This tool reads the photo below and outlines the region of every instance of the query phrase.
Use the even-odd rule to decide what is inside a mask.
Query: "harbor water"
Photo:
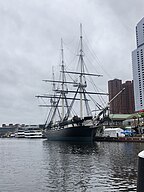
[[[136,191],[137,179],[137,175],[138,153],[144,149],[144,143],[128,143],[106,142],[84,143],[49,142],[43,139],[14,139],[0,138],[0,192],[33,192],[31,191],[40,192],[90,192],[105,192]]]

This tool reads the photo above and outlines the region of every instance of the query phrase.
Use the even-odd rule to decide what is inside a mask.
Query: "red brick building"
[[[109,101],[121,90],[124,88],[125,88],[125,90],[113,100],[110,104],[110,113],[113,114],[129,114],[134,113],[134,96],[133,81],[127,81],[124,83],[122,83],[122,80],[116,79],[108,81],[108,87],[109,97]]]

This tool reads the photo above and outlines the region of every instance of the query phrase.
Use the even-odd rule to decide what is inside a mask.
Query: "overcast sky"
[[[59,64],[60,40],[62,37],[64,41],[64,46],[72,46],[73,44],[78,42],[79,32],[79,24],[83,23],[83,30],[88,42],[99,62],[95,65],[93,60],[94,69],[101,68],[103,75],[103,80],[99,81],[99,87],[102,87],[105,92],[107,92],[107,81],[111,79],[118,78],[124,81],[128,80],[132,80],[132,71],[131,52],[136,48],[135,33],[135,27],[139,21],[144,17],[144,0],[126,0],[122,1],[114,0],[73,0],[71,1],[65,0],[0,0],[0,124],[5,123],[18,123],[35,124],[44,123],[46,116],[45,110],[38,107],[39,101],[34,96],[46,92],[47,86],[42,80],[51,78],[52,65],[56,68]]]

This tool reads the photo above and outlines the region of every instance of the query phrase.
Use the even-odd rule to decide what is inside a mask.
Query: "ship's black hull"
[[[47,129],[45,133],[46,133],[46,136],[48,140],[53,141],[80,141],[84,142],[93,141],[96,133],[96,128],[90,128],[90,126],[75,126],[77,127],[72,127],[57,129]]]

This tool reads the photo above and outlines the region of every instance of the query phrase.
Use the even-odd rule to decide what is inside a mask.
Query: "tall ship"
[[[102,131],[100,125],[106,115],[106,108],[102,108],[92,97],[92,95],[107,95],[107,93],[99,93],[95,91],[87,91],[88,84],[87,83],[87,77],[98,77],[103,76],[96,74],[92,73],[88,73],[88,71],[84,59],[85,53],[84,55],[83,46],[82,25],[80,25],[80,45],[78,57],[78,61],[79,71],[70,71],[66,69],[64,59],[64,54],[63,43],[61,39],[61,68],[60,72],[61,76],[60,80],[55,80],[55,75],[53,70],[53,76],[52,80],[43,80],[52,84],[53,89],[53,94],[47,94],[36,96],[36,97],[50,100],[50,104],[41,105],[41,106],[48,107],[49,111],[45,124],[44,134],[45,134],[48,140],[55,141],[93,141],[95,136]],[[92,99],[96,110],[96,106],[100,111],[97,116],[95,113],[94,116],[89,104]],[[68,76],[70,80],[66,80]],[[58,88],[55,86],[58,85]]]

